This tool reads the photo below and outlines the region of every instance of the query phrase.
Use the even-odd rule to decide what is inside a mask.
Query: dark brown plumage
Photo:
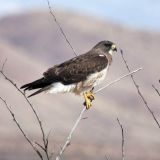
[[[41,89],[29,96],[32,96],[46,90],[50,89],[50,86],[55,83],[59,82],[64,85],[78,84],[80,82],[85,82],[90,75],[101,72],[103,69],[107,68],[108,65],[111,64],[112,59],[112,55],[108,52],[116,50],[116,48],[112,49],[113,43],[109,41],[103,41],[99,43],[88,52],[86,53],[73,58],[61,64],[53,66],[53,67],[48,69],[47,71],[43,73],[43,77],[33,82],[26,84],[21,87],[21,89],[28,90],[38,89],[40,88]]]

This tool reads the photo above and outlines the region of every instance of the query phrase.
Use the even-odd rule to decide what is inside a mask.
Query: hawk
[[[112,55],[114,51],[117,51],[116,45],[112,42],[108,41],[102,41],[97,44],[90,50],[86,53],[73,58],[60,64],[54,66],[43,73],[43,77],[37,80],[22,86],[21,89],[24,89],[24,91],[29,90],[33,90],[38,89],[37,91],[28,96],[29,97],[33,96],[42,92],[55,93],[53,94],[60,93],[64,93],[71,92],[76,94],[77,95],[82,95],[84,96],[86,109],[90,108],[92,104],[91,103],[95,98],[93,91],[94,87],[101,83],[104,79],[107,73],[107,71],[112,61]]]

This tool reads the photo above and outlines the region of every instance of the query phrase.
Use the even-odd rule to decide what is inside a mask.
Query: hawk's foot
[[[85,105],[87,110],[92,106],[92,103],[91,103],[95,98],[94,94],[90,91],[91,92],[86,92],[83,94],[84,96],[85,101],[84,104]]]
[[[93,94],[92,90],[88,92],[86,92],[87,97],[91,100],[91,102],[95,99],[95,95]]]

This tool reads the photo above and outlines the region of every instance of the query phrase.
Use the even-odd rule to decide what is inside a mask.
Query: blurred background
[[[155,30],[159,31],[160,27],[160,22],[157,20],[160,19],[160,2],[157,0],[142,0],[140,1],[134,0],[129,1],[125,0],[111,0],[113,1],[105,0],[77,0],[73,1],[71,0],[67,1],[63,0],[55,1],[51,0],[50,3],[53,5],[54,9],[64,9],[68,11],[73,11],[77,13],[94,16],[101,19],[106,19],[106,18],[114,22],[125,26],[126,25],[135,28],[139,28],[147,30]],[[44,0],[30,0],[26,1],[22,0],[7,0],[3,1],[1,0],[1,8],[0,12],[1,16],[11,15],[13,14],[25,12],[32,10],[42,9],[46,9],[47,2]]]
[[[160,75],[159,69],[160,65],[159,61],[160,57],[160,1],[156,0],[134,0],[129,1],[125,0],[67,0],[50,0],[50,3],[58,20],[75,50],[79,54],[85,53],[98,42],[102,40],[110,40],[116,43],[118,47],[122,48],[125,56],[132,70],[143,67],[142,71],[137,73],[135,77],[148,103],[159,121],[160,119],[159,97],[152,87],[153,83],[160,91],[160,86],[158,82]],[[73,137],[72,142],[64,155],[63,159],[86,160],[104,160],[106,155],[113,160],[117,160],[121,158],[121,131],[116,119],[118,117],[123,125],[125,137],[125,147],[126,159],[135,160],[160,160],[160,131],[138,95],[134,85],[129,77],[119,82],[113,86],[106,89],[97,94],[92,108],[83,115],[88,118],[81,121]],[[62,36],[49,11],[46,0],[0,0],[0,66],[7,59],[4,71],[19,87],[24,84],[41,77],[43,72],[48,68],[56,64],[64,61],[74,56],[72,51]],[[64,142],[83,106],[83,98],[71,94],[59,95],[40,94],[30,99],[41,119],[47,135],[51,129],[50,140],[50,151],[54,152],[54,157]],[[37,155],[32,150],[30,146],[25,140],[17,128],[4,105],[0,101],[0,159],[5,160],[20,160],[37,159]],[[0,95],[8,101],[22,127],[31,139],[42,142],[41,133],[33,114],[21,95],[0,75]],[[120,53],[116,53],[113,58],[113,62],[105,81],[101,86],[128,72],[127,71],[121,57]]]

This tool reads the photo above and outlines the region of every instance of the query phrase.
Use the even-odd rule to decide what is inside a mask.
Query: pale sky
[[[82,12],[83,14],[87,14],[103,18],[107,18],[112,21],[125,25],[138,28],[154,30],[160,31],[160,0],[50,0],[50,4],[51,3],[53,8],[62,8],[75,11]],[[45,0],[0,0],[0,17],[10,14],[23,12],[29,10],[27,9],[42,8],[47,8],[47,1]]]

